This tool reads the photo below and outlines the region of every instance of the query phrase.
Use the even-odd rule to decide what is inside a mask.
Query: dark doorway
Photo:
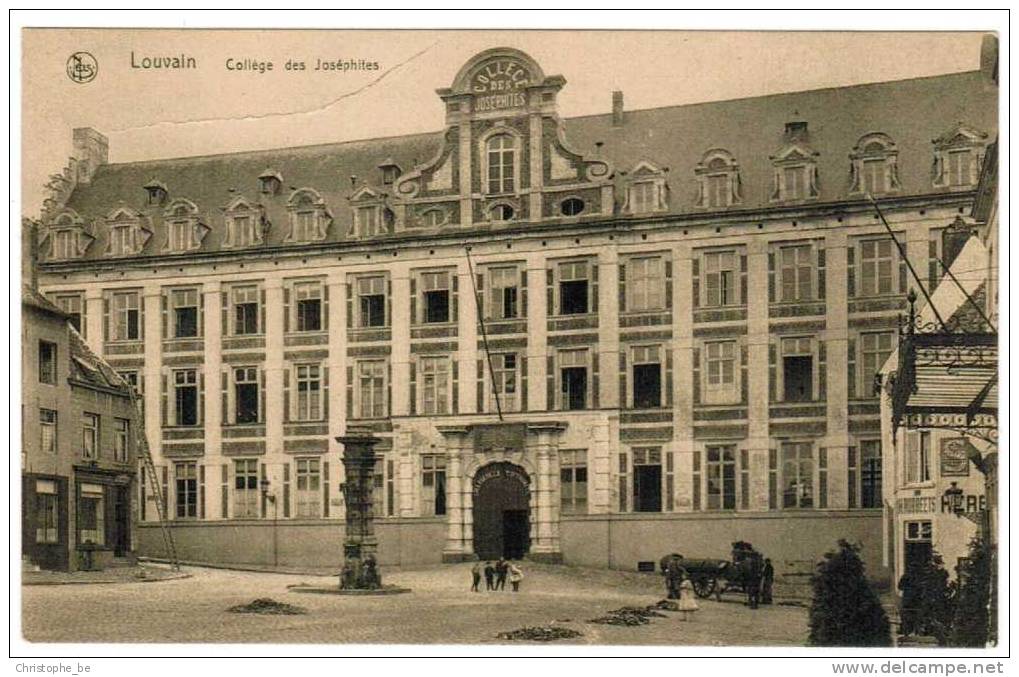
[[[113,537],[114,555],[121,558],[130,552],[130,493],[126,487],[118,487],[115,491]]]
[[[662,501],[661,482],[661,465],[635,465],[634,470],[634,512],[661,512]]]
[[[473,539],[475,552],[481,560],[492,560],[501,557],[520,559],[529,551],[529,477],[524,469],[509,463],[494,463],[479,469],[473,480]]]

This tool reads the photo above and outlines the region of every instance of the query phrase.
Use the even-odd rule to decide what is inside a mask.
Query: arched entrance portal
[[[530,545],[530,517],[529,512],[530,480],[526,471],[517,465],[505,462],[497,462],[482,467],[475,474],[472,485],[473,497],[473,539],[474,551],[481,560],[488,560],[503,557],[510,559],[520,559],[527,553]]]

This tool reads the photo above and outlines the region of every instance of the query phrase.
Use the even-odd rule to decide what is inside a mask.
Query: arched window
[[[512,206],[505,204],[500,204],[493,207],[490,212],[492,221],[508,221],[513,219],[514,215],[514,210]]]
[[[891,138],[881,133],[871,133],[860,138],[850,154],[851,166],[851,179],[850,192],[855,194],[880,195],[899,190],[899,183],[897,165],[897,149]]]
[[[498,134],[487,141],[488,183],[488,193],[512,193],[515,188],[514,183],[515,169],[514,165],[515,157],[515,143],[513,138],[506,134]]]
[[[583,212],[585,205],[581,199],[577,198],[568,198],[562,202],[560,206],[562,214],[565,216],[577,216]]]
[[[444,211],[440,209],[430,209],[423,214],[421,218],[423,224],[428,227],[437,227],[445,224],[446,219],[446,215]]]

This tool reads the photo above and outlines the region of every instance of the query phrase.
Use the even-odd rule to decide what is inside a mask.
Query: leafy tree
[[[985,540],[978,536],[971,540],[968,558],[958,567],[959,585],[958,598],[955,607],[955,615],[950,640],[951,646],[984,648],[989,642],[989,613],[988,609],[991,581],[992,553]]]
[[[859,556],[859,546],[840,539],[837,550],[826,553],[824,561],[820,562],[812,579],[813,597],[809,615],[810,631],[808,643],[815,646],[855,646],[860,647],[891,646],[890,624],[877,596],[870,586],[865,576],[865,567]]]
[[[911,563],[897,585],[902,592],[900,605],[901,631],[903,635],[919,634],[933,636],[942,647],[948,644],[953,623],[955,595],[955,586],[949,580],[949,575],[943,565],[943,559],[937,552],[933,552],[929,559]]]

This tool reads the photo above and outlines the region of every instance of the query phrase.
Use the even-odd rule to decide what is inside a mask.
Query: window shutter
[[[547,316],[557,315],[554,302],[555,300],[555,269],[546,269]]]
[[[169,306],[168,292],[164,290],[160,293],[161,313],[161,337],[165,339],[169,338],[168,306]]]
[[[291,485],[290,484],[290,463],[286,462],[283,465],[283,494],[282,498],[283,508],[283,517],[288,519],[291,515],[290,494]]]
[[[346,415],[347,419],[354,419],[354,387],[353,383],[354,379],[354,366],[346,366],[346,389],[347,393],[346,402]]]
[[[526,267],[521,272],[521,301],[519,311],[519,317],[526,318],[528,311],[528,298],[527,281],[528,277]],[[551,308],[548,309],[548,314],[551,314]]]
[[[482,359],[477,359],[477,381],[476,385],[477,391],[476,398],[476,410],[479,414],[485,411],[484,403],[485,385],[485,361]]]
[[[458,282],[459,276],[454,270],[451,274],[452,279],[451,310],[451,314],[450,321],[455,323],[458,319]]]
[[[284,423],[289,423],[292,419],[292,410],[290,396],[291,396],[290,369],[283,369],[283,417]]]
[[[392,364],[388,361],[386,364],[386,397],[383,415],[387,416],[391,413],[392,391]]]
[[[199,464],[198,468],[199,474],[199,485],[198,508],[198,518],[205,519],[206,475],[206,469],[205,465]]]
[[[847,248],[846,254],[847,258],[847,293],[849,297],[853,297],[856,295],[855,262],[855,245],[851,244]]]
[[[693,404],[701,404],[701,349],[697,347],[692,348],[693,366]]]
[[[549,412],[555,410],[556,394],[556,390],[555,360],[553,354],[549,353],[547,356],[547,372],[546,376],[547,384],[547,401],[546,405]]]
[[[902,254],[903,255],[900,259],[899,266],[899,289],[900,293],[906,293],[908,290],[908,269],[906,259],[904,258],[907,253],[906,249],[907,247],[907,242],[901,242]]]
[[[477,307],[478,319],[485,317],[484,313],[485,305],[484,278],[483,274],[479,273],[475,275],[475,281],[476,287],[474,295]]]
[[[322,478],[323,500],[323,517],[328,518],[330,517],[330,495],[329,488],[330,482],[329,465],[329,461],[323,461],[322,466]]]
[[[817,250],[818,286],[818,300],[825,300],[826,290],[826,261],[825,250],[819,246]]]
[[[387,277],[386,282],[386,296],[385,319],[385,326],[391,327],[393,323],[392,312],[392,281]]]
[[[164,369],[164,372],[161,376],[161,400],[162,404],[161,409],[161,420],[164,427],[168,425],[169,417],[168,375]]]
[[[329,420],[329,379],[330,379],[328,366],[322,366],[322,401],[321,406],[322,416],[322,420]]]
[[[777,402],[777,346],[773,343],[769,343],[768,348],[769,370],[769,402]]]
[[[110,341],[110,299],[108,294],[104,294],[102,301],[103,305],[103,341]]]
[[[745,305],[749,303],[748,286],[748,257],[744,254],[740,254],[740,292],[739,303]]]
[[[87,339],[88,335],[88,303],[86,298],[82,295],[80,309],[81,321],[81,336]]]
[[[699,259],[696,255],[691,261],[692,273],[692,307],[696,309],[700,307],[700,272]]]
[[[227,368],[222,370],[221,375],[221,405],[222,409],[221,418],[222,424],[227,425],[233,422],[233,417],[229,407],[229,369]]]
[[[291,294],[291,290],[289,285],[285,285],[283,289],[283,302],[284,306],[283,321],[284,327],[283,325],[284,332],[290,332],[291,300],[290,302]],[[295,322],[295,331],[297,328]]]
[[[521,355],[519,362],[521,371],[520,378],[520,384],[521,411],[528,411],[528,368],[527,363],[528,359],[525,355]]]
[[[409,364],[409,411],[411,415],[415,415],[417,412],[416,405],[417,401],[416,374],[416,361],[412,358]]]
[[[625,263],[620,262],[618,266],[618,296],[619,312],[626,312],[626,268]]]
[[[264,334],[266,331],[266,293],[265,289],[261,289],[259,293],[260,295],[259,322],[258,333]]]
[[[260,504],[260,514],[262,518],[266,518],[266,494],[262,492]],[[262,462],[259,466],[259,485],[261,486],[262,482],[266,477],[266,465]]]
[[[847,376],[848,398],[853,399],[857,397],[856,390],[856,338],[850,337],[847,342],[848,353],[847,358]]]
[[[778,508],[778,456],[777,449],[768,449],[768,506],[769,510],[774,510]]]
[[[665,390],[664,399],[666,406],[672,407],[673,403],[673,354],[670,347],[667,345],[662,347],[665,352],[666,366]]]
[[[325,284],[322,284],[322,299],[321,328],[324,330],[328,330],[329,326],[329,301],[330,303],[329,294],[329,285]]]
[[[205,419],[205,379],[204,372],[199,371],[197,375],[198,381],[198,405],[197,418],[199,425],[204,425]]]
[[[592,407],[596,409],[600,407],[599,367],[600,359],[599,361],[600,355],[595,351],[592,355],[592,374],[591,387],[592,391],[591,396]]]
[[[740,343],[740,374],[741,402],[748,405],[749,401],[748,352],[748,345]]]
[[[589,301],[589,311],[596,314],[599,310],[599,289],[598,266],[596,262],[590,265],[591,274],[591,293]]]
[[[700,511],[702,507],[701,453],[698,449],[693,452],[691,477],[692,483],[692,511]]]
[[[145,305],[146,307],[145,297],[139,294],[139,326],[138,335],[140,340],[145,340],[145,328],[146,324],[145,317]]]
[[[349,283],[345,285],[346,289],[346,325],[348,329],[354,326],[353,290],[353,283]]]
[[[259,403],[258,422],[263,423],[267,420],[265,409],[266,405],[266,376],[265,369],[259,369]]]
[[[827,447],[820,447],[818,450],[818,507],[824,509],[828,507],[828,468]]]
[[[671,310],[673,306],[673,274],[672,259],[666,259],[664,263],[665,271],[665,308]]]
[[[819,340],[817,343],[818,368],[817,372],[818,390],[818,400],[823,401],[826,399],[826,384],[827,380],[826,369],[826,341]]]
[[[409,281],[410,305],[410,320],[411,324],[416,324],[419,322],[417,310],[417,302],[416,279],[412,277]]]
[[[627,392],[627,381],[626,348],[624,347],[619,352],[619,408],[626,408],[628,403]]]
[[[774,303],[776,299],[775,261],[775,252],[768,252],[768,297],[769,303]]]
[[[204,305],[204,300],[205,296],[201,286],[198,290],[198,301],[199,305],[198,314],[198,337],[204,337],[204,320],[205,316]]]
[[[229,476],[229,464],[221,464],[221,519],[229,519],[228,498]]]
[[[452,385],[451,404],[452,402],[451,413],[455,414],[459,413],[459,392],[458,383],[459,377],[458,360],[454,358],[451,358]]]

